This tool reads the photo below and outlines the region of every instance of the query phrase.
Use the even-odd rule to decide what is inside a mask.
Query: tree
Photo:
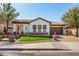
[[[7,32],[8,34],[8,29],[10,21],[14,19],[18,16],[19,16],[19,12],[16,12],[16,9],[10,4],[12,3],[3,3],[2,5],[1,3],[0,10],[0,20],[1,22],[5,22],[6,24]]]
[[[79,23],[79,7],[75,7],[71,9],[62,16],[62,21],[66,23],[68,26],[75,27],[76,29],[76,37],[78,37],[78,33]]]

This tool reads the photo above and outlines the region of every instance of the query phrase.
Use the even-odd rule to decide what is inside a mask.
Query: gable
[[[44,19],[40,17],[35,19],[31,21],[30,20],[30,24],[32,22],[38,22],[36,21],[43,22],[51,23],[51,22]]]
[[[36,20],[30,23],[30,25],[49,25],[50,23],[46,21],[39,19],[37,20]]]

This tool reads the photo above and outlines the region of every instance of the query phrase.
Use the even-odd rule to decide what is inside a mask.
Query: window
[[[36,32],[36,25],[33,25],[33,32]]]
[[[46,32],[46,29],[43,29],[43,32]]]
[[[46,32],[46,27],[47,29],[46,25],[43,25],[43,32]]]
[[[46,29],[46,25],[43,25],[43,29]]]
[[[33,29],[33,32],[36,32],[36,29]]]
[[[41,25],[38,25],[38,32],[41,32]]]
[[[33,25],[33,29],[36,29],[36,25]]]
[[[27,30],[27,26],[25,29]]]
[[[41,29],[41,25],[38,25],[38,29]]]

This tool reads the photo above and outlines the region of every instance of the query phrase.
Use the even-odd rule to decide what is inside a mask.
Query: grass
[[[50,37],[46,36],[29,36],[31,37],[27,36],[28,37],[22,37],[18,40],[22,42],[31,41],[37,41],[46,40],[50,40]]]

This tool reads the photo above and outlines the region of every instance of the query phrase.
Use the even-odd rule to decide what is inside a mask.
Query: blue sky
[[[17,4],[12,4],[14,8],[15,7],[16,8],[19,13],[20,11],[20,15],[16,18],[19,19],[34,19],[38,17],[41,17],[48,20],[53,21],[61,22],[61,19],[62,15],[70,9],[76,6],[78,6],[78,4],[74,4],[62,3],[15,3]]]

